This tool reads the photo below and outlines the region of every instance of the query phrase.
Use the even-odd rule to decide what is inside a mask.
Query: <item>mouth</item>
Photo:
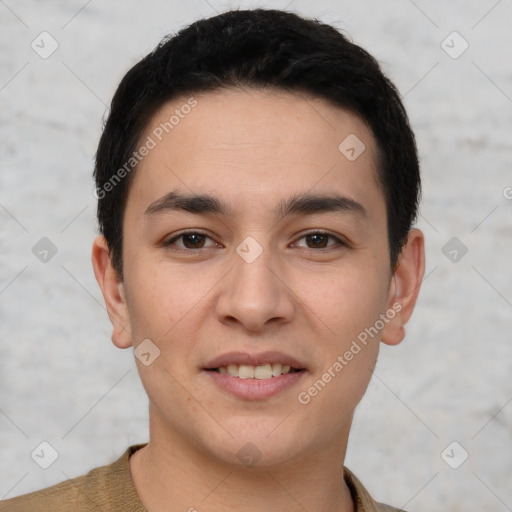
[[[259,353],[233,352],[222,355],[210,361],[202,369],[204,374],[215,387],[223,392],[244,400],[261,400],[266,399],[299,385],[308,371],[305,365],[296,359],[286,354],[275,351],[268,351]]]
[[[280,363],[267,363],[262,365],[230,364],[226,366],[221,366],[217,368],[206,368],[205,370],[222,374],[226,374],[232,377],[243,379],[249,379],[266,380],[279,377],[282,375],[286,375],[291,373],[304,372],[305,368],[296,368],[289,365],[284,365]]]

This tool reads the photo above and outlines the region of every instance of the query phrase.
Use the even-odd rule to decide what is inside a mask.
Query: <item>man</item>
[[[424,270],[424,235],[413,227],[419,201],[420,179],[415,140],[398,94],[372,57],[330,26],[283,11],[258,9],[228,12],[195,23],[166,40],[128,72],[117,89],[97,152],[95,173],[100,233],[93,244],[92,262],[113,326],[112,341],[118,348],[134,347],[138,370],[149,399],[150,442],[129,447],[118,460],[72,480],[1,503],[0,510],[149,511],[310,511],[349,512],[399,510],[376,502],[344,464],[353,412],[367,389],[381,344],[398,345],[414,307]]]

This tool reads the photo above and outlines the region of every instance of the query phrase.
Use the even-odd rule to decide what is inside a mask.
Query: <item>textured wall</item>
[[[417,512],[483,510],[494,512],[512,510],[512,210],[511,134],[512,122],[512,1],[333,1],[301,2],[275,1],[272,6],[294,10],[334,23],[377,57],[404,96],[421,154],[424,185],[423,211],[418,224],[427,240],[427,271],[415,314],[409,324],[405,341],[397,347],[383,346],[374,378],[356,414],[346,462],[378,499]],[[198,18],[232,7],[270,6],[258,2],[174,1],[0,1],[0,147],[0,454],[0,497],[11,497],[62,481],[114,460],[130,444],[147,441],[147,401],[130,351],[117,350],[110,341],[110,325],[90,262],[90,247],[95,234],[95,203],[91,172],[103,114],[120,79],[132,64],[155,46],[162,36]],[[29,455],[44,440],[58,451],[58,459],[45,471]],[[44,264],[31,250],[43,237],[49,237],[58,252]],[[453,470],[462,460],[466,451],[470,458]],[[54,40],[59,46],[49,57]]]

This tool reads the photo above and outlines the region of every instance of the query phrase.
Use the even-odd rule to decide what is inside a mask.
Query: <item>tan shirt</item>
[[[0,512],[7,512],[147,512],[140,500],[131,477],[129,466],[129,458],[137,449],[141,448],[148,443],[131,445],[118,459],[111,464],[93,469],[85,475],[74,478],[44,489],[6,500],[0,502]],[[399,509],[375,502],[357,478],[348,469],[344,467],[344,478],[352,494],[356,512],[404,512]]]

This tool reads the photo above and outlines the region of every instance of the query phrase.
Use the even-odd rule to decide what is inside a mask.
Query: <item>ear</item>
[[[405,325],[411,316],[418,296],[425,269],[424,236],[420,229],[412,229],[402,250],[391,282],[388,305],[388,312],[395,311],[394,315],[385,326],[382,332],[381,341],[389,345],[397,345],[402,341],[405,335]]]
[[[113,326],[112,341],[117,348],[127,348],[132,346],[132,341],[130,323],[123,282],[112,265],[110,254],[106,240],[103,236],[97,236],[93,242],[92,251],[92,263],[96,279],[99,285],[103,295],[110,320]]]

